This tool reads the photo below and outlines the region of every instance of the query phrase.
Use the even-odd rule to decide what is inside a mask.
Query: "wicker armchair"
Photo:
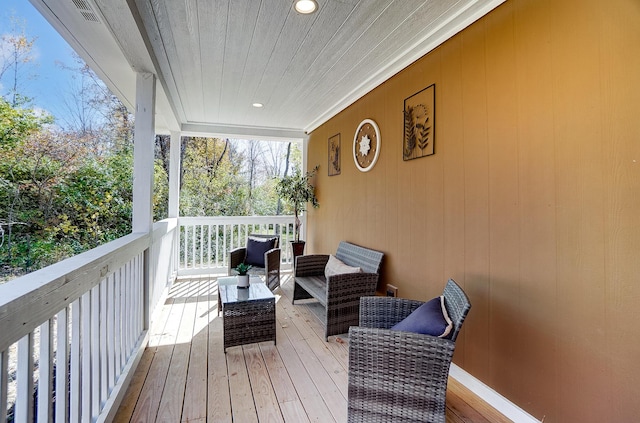
[[[423,303],[419,301],[386,297],[362,297],[360,309],[360,326],[350,328],[349,337],[348,414],[348,422],[445,422],[445,404],[448,374],[458,334],[471,305],[465,293],[453,280],[449,280],[444,290],[446,308],[454,325],[451,340],[421,334],[398,331],[388,329],[402,320]]]
[[[249,237],[256,238],[276,238],[275,244],[274,248],[266,252],[264,260],[266,267],[253,266],[247,274],[261,276],[265,276],[265,282],[271,291],[280,286],[280,273],[281,251],[279,247],[279,243],[280,239],[278,235],[250,234]],[[245,262],[247,255],[247,247],[240,247],[229,252],[228,267],[228,275],[236,275],[237,273],[234,269],[241,263]]]

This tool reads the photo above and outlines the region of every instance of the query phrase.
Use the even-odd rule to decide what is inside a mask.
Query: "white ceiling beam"
[[[181,132],[183,136],[199,136],[210,137],[233,138],[262,140],[288,141],[286,140],[299,141],[307,137],[306,133],[299,129],[246,126],[220,125],[199,123],[188,123],[182,125]]]

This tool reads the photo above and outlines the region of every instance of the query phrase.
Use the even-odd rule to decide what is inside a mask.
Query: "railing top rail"
[[[168,218],[157,222],[155,222],[153,226],[153,239],[154,241],[159,238],[169,233],[178,226],[178,218]]]
[[[291,223],[294,216],[290,215],[280,215],[276,216],[207,216],[197,217],[191,216],[179,218],[179,225],[208,224],[239,224],[237,223],[246,224],[256,224],[279,223],[285,224],[287,223]]]

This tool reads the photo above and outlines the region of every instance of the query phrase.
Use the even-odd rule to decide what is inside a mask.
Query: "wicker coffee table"
[[[224,351],[229,347],[246,344],[273,340],[276,344],[275,301],[275,297],[264,282],[256,282],[252,280],[249,288],[239,288],[235,285],[223,285],[219,286],[220,303],[222,307]]]
[[[227,285],[237,286],[238,281],[236,276],[228,276],[224,277],[217,277],[218,293],[218,315],[222,310],[222,303],[220,293],[220,287],[223,286],[229,286]],[[250,284],[258,283],[262,282],[261,276],[254,275],[250,275]]]

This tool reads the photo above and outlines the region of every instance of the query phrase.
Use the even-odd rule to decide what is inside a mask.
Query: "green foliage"
[[[240,263],[234,270],[235,270],[239,273],[238,274],[242,276],[247,274],[247,273],[252,267],[252,265],[249,265],[244,263]]]
[[[0,274],[18,274],[38,269],[127,234],[131,231],[132,167],[132,153],[125,148],[104,154],[95,149],[94,137],[57,131],[45,125],[51,118],[38,116],[30,110],[17,108],[0,99],[0,129],[4,137],[0,146],[0,244]]]
[[[187,145],[182,166],[183,170],[180,199],[180,215],[187,216],[218,216],[245,215],[247,210],[246,201],[248,193],[240,175],[239,153],[233,151],[229,141],[215,138],[192,138]],[[231,154],[236,155],[235,160],[231,160]]]
[[[154,221],[159,221],[168,218],[168,196],[169,190],[168,175],[163,166],[161,160],[156,159],[154,163],[154,186],[153,201]]]
[[[65,132],[50,127],[51,117],[38,115],[30,109],[15,107],[0,98],[0,222],[0,278],[22,274],[52,264],[130,233],[132,212],[133,170],[132,118],[124,108],[110,106],[110,110],[116,110],[109,129],[97,131],[81,131]],[[182,176],[180,214],[196,216],[263,214],[277,214],[277,179],[261,177],[249,182],[246,176],[247,153],[240,142],[235,143],[229,140],[193,138],[183,146]],[[161,220],[168,215],[168,183],[167,166],[160,158],[154,162],[154,220]],[[275,165],[267,172],[278,175],[280,169]],[[294,147],[293,162],[300,156]],[[253,170],[260,171],[260,162]]]
[[[320,206],[315,195],[315,188],[311,182],[311,180],[317,172],[319,165],[312,170],[304,174],[298,170],[291,175],[280,178],[277,184],[276,190],[278,195],[294,209],[295,221],[295,240],[299,242],[299,230],[300,224],[299,217],[299,213],[306,210],[306,205],[309,201],[315,209]]]
[[[56,225],[47,225],[47,231],[61,241],[73,242],[79,244],[84,249],[90,249],[131,232],[131,201],[126,200],[131,198],[132,186],[131,167],[128,175],[121,175],[122,169],[118,164],[127,159],[125,152],[125,158],[116,156],[111,160],[102,160],[98,158],[88,158],[73,172],[69,174],[56,193],[56,199],[57,203],[55,221]]]
[[[35,40],[27,37],[18,22],[10,31],[0,37],[0,47],[5,53],[0,56],[0,86],[8,87],[7,97],[0,97],[0,281],[8,275],[15,276],[43,267],[125,235],[131,232],[133,176],[133,117],[119,100],[80,59],[78,69],[67,68],[75,73],[72,78],[81,77],[80,91],[68,90],[64,93],[75,125],[66,125],[74,129],[65,131],[51,125],[54,121],[52,116],[40,113],[30,108],[31,100],[20,92],[21,82],[31,77],[25,65],[36,59],[32,52]],[[168,175],[160,160],[155,162],[153,203],[155,220],[161,220],[168,215]]]
[[[257,215],[264,215],[269,216],[277,214],[278,195],[276,190],[277,180],[274,178],[269,178],[262,184],[254,188],[252,201],[254,213]]]
[[[5,99],[0,97],[0,151],[5,152],[9,149],[15,147],[17,143],[39,130],[44,124],[52,123],[53,119],[50,115],[38,116],[32,109],[24,108],[13,108]]]

